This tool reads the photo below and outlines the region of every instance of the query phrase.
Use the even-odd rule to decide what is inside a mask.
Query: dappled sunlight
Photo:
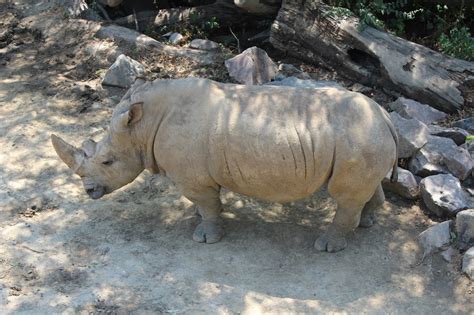
[[[410,291],[404,293],[416,297],[421,297],[425,292],[426,282],[425,277],[419,275],[415,275],[409,274],[403,275],[397,274],[399,275],[392,275],[392,280],[394,285],[400,287],[406,287],[410,288]]]
[[[98,200],[89,199],[80,180],[57,156],[49,138],[53,132],[76,146],[91,135],[100,137],[107,128],[114,105],[124,91],[110,93],[100,87],[100,77],[95,73],[97,64],[86,66],[80,52],[92,41],[96,44],[88,49],[99,54],[116,45],[112,41],[100,46],[95,39],[78,37],[73,42],[83,40],[83,47],[58,47],[51,39],[34,48],[25,43],[24,55],[13,55],[7,67],[0,67],[0,145],[3,149],[0,154],[0,308],[7,313],[129,313],[212,314],[362,313],[402,313],[417,304],[419,313],[429,313],[434,299],[450,312],[462,312],[469,284],[461,277],[437,290],[442,274],[433,274],[431,264],[418,265],[416,236],[426,227],[417,204],[389,199],[378,213],[378,223],[370,229],[356,229],[349,237],[347,250],[333,254],[316,252],[313,247],[314,240],[326,229],[334,216],[336,205],[324,189],[307,198],[291,203],[270,203],[222,189],[224,238],[216,244],[199,244],[192,240],[193,231],[201,219],[195,214],[196,206],[181,194],[171,180],[144,172],[133,182]],[[285,111],[284,106],[276,106],[270,111],[258,105],[265,103],[280,104],[282,94],[272,93],[254,97],[252,103],[233,110],[223,121],[231,131],[243,115],[256,115],[252,129],[267,130],[271,124],[284,126],[286,122],[269,119],[273,111]],[[301,111],[295,111],[295,130],[306,124],[319,131],[322,123]],[[317,103],[329,104],[341,96],[337,91],[330,91]],[[363,111],[350,119],[359,119],[369,125],[375,118]],[[74,55],[78,62],[74,65],[60,53],[50,56],[51,52],[61,52],[60,48]],[[215,97],[239,99],[243,86],[239,86],[234,94],[226,96],[222,90]],[[102,57],[98,62],[109,65],[109,61]],[[86,84],[96,95],[87,94]]]

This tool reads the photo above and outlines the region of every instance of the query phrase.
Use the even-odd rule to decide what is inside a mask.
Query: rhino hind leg
[[[360,220],[359,227],[366,228],[371,227],[375,222],[375,213],[374,215],[375,210],[382,206],[385,200],[385,196],[381,184],[377,188],[374,194],[370,200],[366,203],[362,211]]]
[[[355,168],[356,172],[350,165],[341,165],[333,174],[328,183],[328,190],[330,195],[334,198],[337,203],[337,209],[333,221],[325,232],[315,242],[315,248],[320,251],[336,252],[344,249],[347,245],[346,236],[360,225],[362,213],[364,215],[363,224],[369,224],[365,221],[373,221],[373,210],[380,204],[380,200],[383,196],[383,192],[381,189],[380,181],[372,182],[368,179],[372,178],[368,176],[366,180],[362,185],[360,182],[361,175],[359,174],[362,170]],[[342,177],[341,173],[346,175]],[[347,172],[349,170],[353,173]]]
[[[357,206],[350,206],[350,207],[338,205],[333,221],[326,231],[317,239],[314,245],[315,248],[320,251],[336,252],[342,250],[347,247],[347,243],[346,236],[357,227],[359,223],[363,205]]]
[[[201,223],[196,227],[193,236],[194,240],[201,243],[216,243],[221,239],[224,233],[222,226],[222,221],[220,217],[220,214],[222,210],[222,206],[219,194],[219,188],[211,187],[206,187],[201,189],[183,190],[183,195],[196,204],[202,219]]]

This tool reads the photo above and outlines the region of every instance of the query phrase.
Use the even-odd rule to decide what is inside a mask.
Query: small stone
[[[138,77],[143,77],[145,74],[145,70],[143,65],[129,57],[121,54],[107,71],[102,82],[102,85],[106,85],[119,87],[126,88],[130,87],[136,79]]]
[[[474,280],[474,247],[471,247],[470,249],[465,252],[463,259],[462,267],[462,271],[472,280]]]
[[[409,171],[402,168],[398,167],[398,182],[394,183],[390,181],[391,171],[386,175],[382,182],[383,189],[389,191],[393,192],[405,198],[410,199],[416,199],[419,194],[419,186],[416,180],[414,175]]]
[[[103,3],[101,4],[106,5],[110,7],[115,7],[119,5],[124,1],[122,0],[98,0],[98,2]]]
[[[443,156],[432,146],[427,145],[420,149],[410,160],[408,165],[408,169],[413,173],[419,176],[424,177],[435,175],[443,173],[449,173],[448,168],[442,164]]]
[[[369,93],[373,91],[374,90],[370,87],[365,86],[359,83],[355,83],[348,89],[354,92],[362,93],[365,94]]]
[[[437,250],[441,249],[446,246],[451,242],[450,226],[452,222],[451,220],[438,223],[430,227],[421,233],[420,233],[418,237],[418,241],[422,247],[424,252],[424,256],[428,255],[432,253]]]
[[[335,88],[344,89],[340,84],[334,81],[327,81],[309,80],[305,80],[294,77],[288,77],[278,81],[272,81],[265,84],[266,85],[283,86],[287,86],[301,88],[312,88],[316,89],[321,88]]]
[[[415,174],[423,177],[442,173],[451,173],[460,179],[463,180],[467,178],[471,172],[473,165],[472,159],[468,151],[463,148],[456,145],[453,140],[446,138],[431,136],[428,141],[413,157],[409,162],[409,170]]]
[[[452,262],[454,257],[455,257],[457,253],[458,255],[458,251],[451,247],[449,247],[449,248],[441,252],[441,255],[444,260],[449,263],[450,262]]]
[[[276,76],[278,69],[275,63],[270,58],[264,50],[254,46],[245,50],[240,54],[232,58],[225,61],[225,65],[231,77],[241,83],[249,85],[259,85],[271,81]]]
[[[219,44],[213,41],[204,39],[195,39],[190,42],[189,47],[192,48],[197,49],[210,51],[219,49]]]
[[[450,174],[437,174],[439,175],[430,176],[423,179],[420,184],[420,193],[423,201],[429,211],[440,217],[444,215],[453,216],[460,211],[469,208],[472,203],[469,196],[463,191],[458,179]]]
[[[310,75],[308,73],[304,72],[295,66],[291,64],[281,63],[278,67],[279,72],[277,77],[274,79],[278,80],[282,80],[288,77],[295,77],[299,79],[308,80],[306,79],[311,79]]]
[[[462,145],[466,141],[466,137],[470,135],[469,134],[466,130],[459,128],[454,127],[450,128],[446,128],[434,125],[430,125],[429,127],[429,131],[431,135],[440,137],[449,138],[453,140],[458,146]]]
[[[175,45],[181,43],[184,39],[183,35],[179,33],[172,33],[169,37],[170,44],[171,43]]]
[[[456,216],[456,231],[460,242],[462,243],[463,247],[467,245],[474,245],[474,209],[469,209],[458,212]]]
[[[463,129],[467,131],[471,134],[474,134],[474,117],[469,117],[471,118],[467,118],[453,122],[451,125],[453,127],[457,127]]]
[[[415,119],[408,119],[404,118],[395,112],[391,112],[390,115],[392,121],[397,131],[399,138],[399,143],[398,152],[399,158],[410,158],[413,154],[427,143],[429,135],[429,130],[425,124]]]
[[[397,100],[389,104],[389,107],[393,110],[398,113],[403,117],[409,119],[413,118],[418,120],[426,124],[445,119],[447,116],[447,114],[433,108],[428,105],[420,103],[414,100],[405,98],[400,96]]]

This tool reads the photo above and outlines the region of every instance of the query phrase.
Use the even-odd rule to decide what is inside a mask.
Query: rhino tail
[[[396,146],[395,155],[395,161],[392,167],[392,173],[390,179],[391,182],[394,183],[398,181],[398,154],[399,140],[398,135],[394,126],[387,111],[383,109],[382,110],[384,119],[389,129],[394,141]]]

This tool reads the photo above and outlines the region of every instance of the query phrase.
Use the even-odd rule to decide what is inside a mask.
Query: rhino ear
[[[121,127],[123,128],[127,128],[141,120],[141,119],[143,115],[143,102],[138,102],[131,105],[129,110],[121,114],[119,118]]]
[[[96,150],[96,146],[97,144],[94,140],[90,139],[88,139],[82,143],[82,148],[85,153],[87,157],[92,157],[94,154]]]
[[[69,144],[59,137],[55,136],[57,135],[52,134],[51,136],[51,140],[54,148],[56,152],[63,162],[70,168],[74,170],[78,169],[77,168],[76,156],[81,153],[81,150],[80,150]]]

